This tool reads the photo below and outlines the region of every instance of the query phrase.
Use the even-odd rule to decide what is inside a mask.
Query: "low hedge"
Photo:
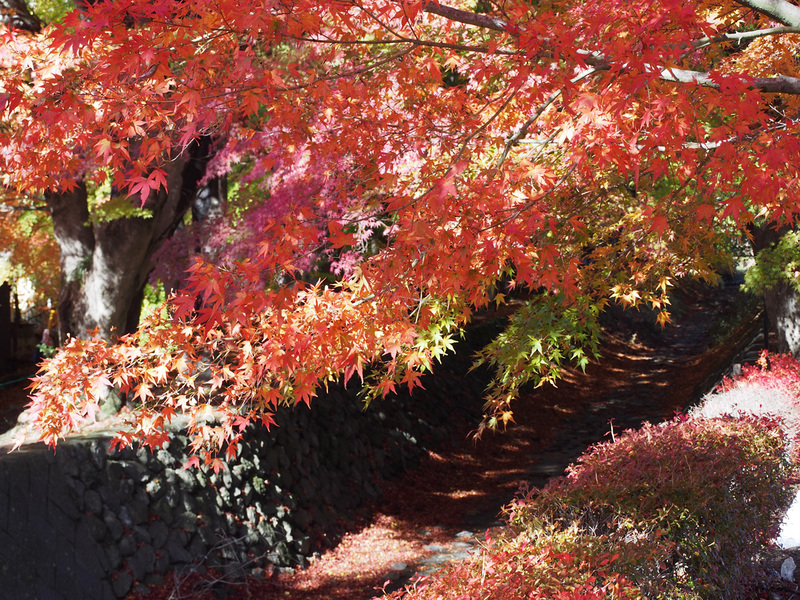
[[[745,582],[755,574],[754,555],[774,537],[782,513],[790,503],[794,469],[787,459],[786,443],[775,418],[747,416],[740,418],[723,417],[711,419],[679,418],[669,422],[623,433],[614,441],[593,446],[564,477],[553,480],[543,489],[526,490],[506,508],[508,525],[488,538],[482,553],[472,561],[451,565],[434,575],[390,596],[407,600],[461,599],[502,600],[531,599],[584,600],[645,598],[682,600],[742,598]]]

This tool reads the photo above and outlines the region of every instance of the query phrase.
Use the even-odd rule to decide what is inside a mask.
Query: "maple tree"
[[[88,5],[37,35],[6,28],[0,53],[0,106],[5,124],[0,135],[0,168],[7,188],[47,198],[58,238],[60,214],[74,241],[87,234],[82,208],[89,188],[111,181],[115,196],[154,212],[151,219],[114,220],[102,225],[111,250],[148,262],[175,222],[147,238],[127,230],[159,222],[158,207],[185,205],[197,188],[218,175],[235,177],[240,207],[221,235],[238,249],[219,260],[193,263],[182,290],[138,331],[112,345],[100,339],[74,339],[39,373],[31,409],[49,442],[94,411],[107,386],[114,386],[142,407],[132,436],[159,444],[164,423],[176,412],[189,413],[198,448],[222,449],[255,417],[268,421],[278,403],[309,402],[318,385],[359,375],[374,396],[419,384],[420,375],[450,348],[473,312],[519,289],[531,295],[512,316],[508,331],[480,356],[497,372],[488,405],[488,424],[511,419],[509,404],[522,384],[552,381],[565,361],[584,364],[597,343],[597,316],[609,301],[652,306],[666,323],[669,288],[678,277],[713,274],[720,231],[793,226],[798,209],[795,197],[799,173],[797,44],[800,39],[800,7],[784,0],[570,2],[390,0],[242,0],[115,0]],[[102,270],[100,245],[62,243],[62,274]],[[91,290],[89,272],[64,281],[83,307],[108,289]],[[117,279],[141,282],[144,266]]]
[[[42,31],[42,24],[21,0],[8,0],[3,5],[2,22],[12,28],[1,60],[5,75],[16,80],[14,85],[22,96],[4,95],[1,104],[10,111],[4,123],[5,132],[47,163],[51,174],[58,173],[49,185],[7,185],[4,195],[4,226],[8,235],[3,249],[15,249],[11,258],[17,270],[38,281],[60,279],[58,292],[49,297],[58,297],[59,337],[84,336],[94,330],[107,340],[136,329],[144,288],[152,268],[152,256],[179,226],[200,192],[213,193],[214,180],[200,184],[212,147],[209,139],[199,137],[153,176],[170,178],[170,191],[165,188],[147,198],[117,193],[101,162],[86,161],[78,130],[68,132],[46,119],[38,133],[29,123],[39,118],[38,102],[51,91],[43,91],[48,76],[38,77],[39,72],[51,73],[72,67],[47,48],[53,40],[45,34],[30,37]],[[30,226],[27,211],[45,212],[51,217],[50,236],[23,244],[15,243],[15,239],[25,240]],[[18,146],[9,153],[5,181],[16,180],[29,166],[25,152]],[[42,0],[32,4],[45,18],[59,20],[68,8],[63,0]],[[61,137],[47,152],[47,144],[36,139],[37,135]],[[25,246],[40,248],[26,255],[16,250]],[[11,109],[9,103],[28,102],[24,109]],[[73,171],[67,156],[84,165]],[[45,254],[49,260],[35,260]],[[49,290],[40,287],[40,295]],[[59,251],[52,253],[53,243]]]

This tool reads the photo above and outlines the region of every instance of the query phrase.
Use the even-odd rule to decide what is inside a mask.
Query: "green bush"
[[[487,544],[482,555],[472,562],[452,565],[430,579],[394,596],[408,600],[459,599],[505,599],[612,600],[634,598],[689,600],[740,598],[744,584],[755,572],[753,557],[775,535],[779,516],[791,500],[788,482],[793,472],[785,457],[784,442],[774,420],[749,418],[682,419],[623,433],[616,441],[593,446],[564,477],[552,481],[542,490],[534,489],[524,493],[506,509],[508,524],[499,538]]]

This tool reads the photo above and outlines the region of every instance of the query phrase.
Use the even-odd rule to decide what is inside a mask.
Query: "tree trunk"
[[[41,30],[41,24],[38,18],[30,12],[24,0],[0,0],[0,23],[9,27],[37,33]]]
[[[792,285],[786,281],[779,281],[764,293],[765,308],[770,325],[770,329],[776,333],[777,346],[769,350],[779,353],[788,353],[796,356],[800,355],[800,296]],[[786,227],[777,229],[769,226],[750,227],[751,241],[754,254],[775,244],[779,241],[783,234],[790,230]]]
[[[153,267],[151,260],[153,254],[173,232],[193,203],[207,160],[209,140],[203,140],[166,165],[168,176],[168,192],[153,193],[144,206],[153,212],[152,218],[125,218],[94,225],[90,223],[86,187],[81,185],[71,192],[47,193],[46,198],[53,220],[55,236],[59,246],[62,285],[58,304],[59,340],[62,344],[67,336],[84,337],[97,334],[108,340],[135,330],[138,323],[143,292],[149,274]]]
[[[800,355],[800,297],[792,285],[787,282],[782,282],[765,292],[765,306],[772,330],[776,332],[777,342],[777,347],[771,350],[780,353],[789,353],[795,356]]]

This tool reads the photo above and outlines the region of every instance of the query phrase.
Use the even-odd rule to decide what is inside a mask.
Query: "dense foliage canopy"
[[[111,385],[143,407],[134,435],[156,444],[165,439],[161,427],[176,411],[190,414],[200,448],[221,448],[253,418],[265,419],[278,403],[309,402],[319,382],[366,377],[375,396],[418,384],[420,375],[447,351],[474,311],[522,289],[527,298],[503,335],[481,355],[497,372],[488,410],[490,423],[511,418],[508,404],[523,383],[550,381],[565,360],[583,365],[597,344],[597,316],[609,300],[652,306],[667,321],[668,290],[675,278],[713,273],[720,234],[755,222],[794,223],[800,166],[798,45],[800,41],[800,7],[785,0],[642,0],[580,1],[292,0],[107,0],[83,7],[36,35],[6,28],[0,48],[0,170],[5,186],[28,198],[111,184],[112,195],[140,207],[173,184],[174,168],[201,139],[212,145],[203,181],[225,174],[236,181],[238,208],[224,235],[230,250],[211,262],[196,261],[180,294],[138,332],[113,345],[98,339],[74,339],[43,369],[35,387],[33,411],[48,442],[94,411]],[[220,421],[204,420],[214,409]]]

